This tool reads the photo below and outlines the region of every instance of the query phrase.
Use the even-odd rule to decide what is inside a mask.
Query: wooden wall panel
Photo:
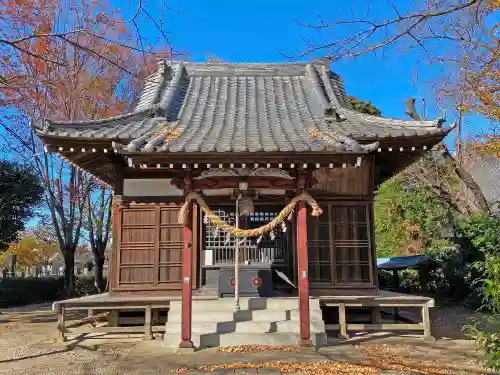
[[[182,266],[183,230],[183,226],[177,223],[178,219],[179,207],[160,207],[160,226],[159,241],[159,274],[158,283],[180,284],[182,280]]]
[[[334,168],[330,169],[325,167],[316,169],[312,172],[314,182],[310,190],[313,194],[330,194],[346,196],[368,196],[371,192],[371,187],[372,185],[370,181],[371,176],[370,172],[371,168],[369,161],[365,161],[360,167],[355,167],[350,165],[345,168]]]
[[[139,284],[137,285],[146,284],[153,284],[153,273],[154,269],[153,266],[142,266],[140,265],[135,267],[120,267],[120,284]]]

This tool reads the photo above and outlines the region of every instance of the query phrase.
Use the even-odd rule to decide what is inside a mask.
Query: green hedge
[[[61,277],[48,277],[44,278],[7,278],[0,281],[0,308],[4,308],[39,303],[50,302],[64,299],[66,296],[64,285],[64,279]],[[79,297],[87,295],[96,294],[97,292],[94,286],[94,277],[77,277],[75,281],[75,293],[74,297]]]

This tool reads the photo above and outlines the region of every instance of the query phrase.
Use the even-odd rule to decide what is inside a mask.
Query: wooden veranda
[[[72,334],[93,333],[141,333],[143,340],[151,340],[154,334],[165,334],[165,324],[158,324],[160,312],[163,311],[167,313],[166,319],[168,319],[168,312],[171,301],[180,299],[183,297],[130,296],[114,296],[107,293],[60,301],[53,304],[53,309],[58,315],[58,326],[59,338],[64,341]],[[320,305],[324,307],[336,307],[335,316],[329,316],[324,318],[337,320],[337,324],[326,324],[327,330],[332,333],[337,332],[343,339],[350,339],[349,332],[386,331],[410,331],[422,332],[424,340],[433,340],[429,314],[429,308],[434,307],[434,302],[432,298],[385,291],[379,291],[374,294],[368,294],[358,291],[350,291],[349,295],[323,296],[313,297],[320,300]],[[421,322],[383,323],[381,317],[381,310],[388,309],[409,308],[418,308],[421,312]],[[347,309],[355,307],[371,308],[372,323],[348,323]],[[80,324],[73,323],[70,327],[66,321],[66,314],[71,311],[88,311],[88,318],[82,320]],[[120,312],[128,312],[137,311],[144,312],[144,317],[131,320],[119,317]],[[99,326],[90,318],[104,311],[110,315]],[[192,299],[214,300],[212,296],[196,296]]]

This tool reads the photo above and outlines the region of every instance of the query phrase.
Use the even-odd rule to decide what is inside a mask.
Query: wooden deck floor
[[[414,295],[381,290],[374,291],[373,293],[368,293],[364,291],[353,290],[349,290],[346,295],[320,296],[319,298],[323,306],[336,306],[341,303],[351,306],[373,306],[386,307],[421,306],[425,304],[429,307],[434,307],[434,299],[429,297]]]
[[[168,307],[170,300],[180,300],[182,296],[152,296],[144,294],[136,295],[114,295],[107,293],[99,294],[53,302],[53,310],[57,311],[63,306],[67,309],[84,309],[88,308],[101,309],[107,309],[124,305],[142,308],[147,304],[157,305],[160,307]],[[347,303],[351,305],[381,306],[385,305],[393,307],[399,304],[406,306],[412,305],[419,306],[426,303],[431,307],[435,306],[432,298],[401,293],[379,290],[369,293],[365,291],[353,290],[348,290],[345,295],[330,295],[311,297],[319,300],[323,305],[335,305],[339,303]],[[215,296],[193,296],[193,300],[204,299],[219,299]],[[275,298],[297,298],[295,297],[272,297]]]

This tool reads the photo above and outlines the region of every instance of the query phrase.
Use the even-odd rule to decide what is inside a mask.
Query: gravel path
[[[26,308],[19,309],[3,310],[0,316],[0,374],[14,374],[18,375],[47,374],[97,375],[114,374],[113,370],[121,356],[127,352],[127,348],[112,348],[94,349],[82,347],[62,348],[51,347],[46,343],[55,337],[55,330],[56,318],[50,310],[50,306],[38,307],[34,310]]]

